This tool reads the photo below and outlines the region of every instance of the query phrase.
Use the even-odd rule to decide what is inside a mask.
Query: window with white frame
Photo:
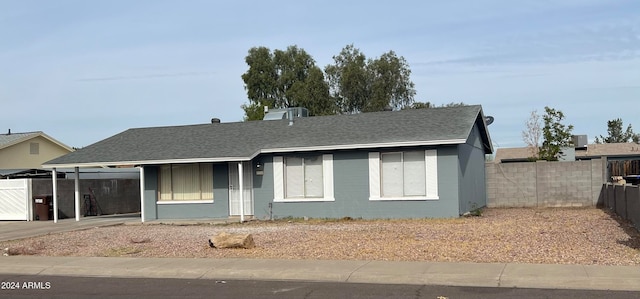
[[[278,202],[295,201],[333,201],[333,157],[330,153],[324,155],[284,156],[275,156],[273,161],[274,169],[274,201]]]
[[[437,154],[436,150],[428,150],[424,151],[380,152],[373,152],[369,153],[369,163],[370,197],[371,200],[421,200],[438,199],[437,180]]]
[[[183,201],[206,200],[213,200],[213,165],[210,163],[195,163],[193,164],[169,164],[160,166],[159,181],[159,187],[160,191],[159,198],[160,201]]]
[[[285,167],[285,198],[310,198],[312,197],[319,198],[323,197],[323,165],[321,156],[299,157],[291,156],[284,159]]]

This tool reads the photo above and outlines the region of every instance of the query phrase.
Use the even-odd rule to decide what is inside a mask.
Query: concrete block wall
[[[564,162],[548,162],[544,161],[515,163],[486,163],[486,169],[488,200],[487,206],[492,207],[580,207],[597,205],[599,199],[603,201],[602,186],[604,182],[602,161],[595,160]]]
[[[625,219],[629,219],[627,217],[625,186],[625,185],[615,185],[613,186],[614,190],[614,206],[613,210],[616,214]]]
[[[604,182],[607,182],[606,176],[607,166],[606,167],[607,162],[606,159],[595,159],[591,161],[591,187],[593,192],[592,197],[594,200],[593,205],[600,207],[604,207],[604,193],[606,189],[602,188]]]
[[[536,162],[537,179],[536,177],[538,200],[538,205],[549,207],[578,206],[589,206],[593,205],[591,177],[591,164],[589,160],[588,163],[578,161],[571,162]]]
[[[625,188],[626,207],[627,215],[626,219],[632,222],[636,228],[636,229],[640,230],[640,186],[631,186],[627,185]]]
[[[606,190],[604,199],[605,207],[622,218],[629,221],[634,225],[636,229],[640,230],[640,187],[635,185],[620,185],[608,183],[603,185],[603,189]]]
[[[615,189],[613,185],[609,184],[605,184],[603,188],[606,190],[605,193],[605,198],[604,203],[605,201],[605,207],[612,211],[612,212],[615,211]]]
[[[516,163],[512,164],[492,163],[486,163],[486,169],[487,191],[487,206],[492,207],[534,207],[538,206],[537,192],[536,187],[536,167],[535,163]]]

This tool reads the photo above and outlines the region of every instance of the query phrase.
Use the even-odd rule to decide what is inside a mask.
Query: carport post
[[[143,166],[139,166],[140,177],[139,178],[140,187],[141,213],[141,222],[143,222],[144,224],[145,218],[145,198],[144,194],[145,188],[145,179],[144,168]]]
[[[75,204],[74,202],[75,210],[75,215],[76,221],[80,221],[80,193],[79,180],[80,182],[79,175],[79,167],[75,167],[75,181],[74,179],[75,185]]]
[[[58,204],[57,199],[58,201],[57,192],[57,172],[56,168],[52,168],[52,182],[53,202],[53,211],[54,223],[58,223]]]
[[[243,164],[241,160],[240,162],[238,162],[239,183],[238,189],[239,187],[239,191],[240,211],[240,222],[243,223],[244,221],[244,199],[243,192]]]

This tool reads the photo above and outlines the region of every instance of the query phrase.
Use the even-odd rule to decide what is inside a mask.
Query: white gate
[[[0,220],[32,220],[32,212],[33,210],[31,200],[31,179],[13,179],[9,180],[0,180]]]

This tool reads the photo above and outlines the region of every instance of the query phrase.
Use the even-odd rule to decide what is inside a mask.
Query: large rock
[[[255,247],[255,243],[251,234],[233,234],[222,232],[214,236],[209,239],[209,243],[210,247],[217,248],[246,248],[246,249]]]

